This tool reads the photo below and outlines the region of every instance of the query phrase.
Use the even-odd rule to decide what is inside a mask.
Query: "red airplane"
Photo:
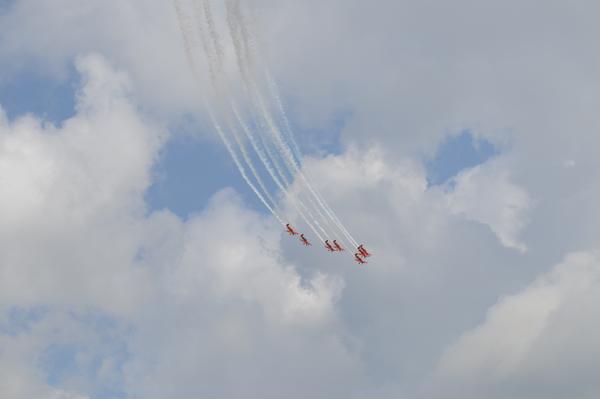
[[[335,248],[334,250],[334,246],[333,248],[327,239],[325,242],[325,247],[328,251],[333,252],[337,251],[336,250]]]
[[[291,224],[286,224],[287,231],[289,235],[294,236],[294,235],[298,235],[298,232],[295,231],[290,225]]]
[[[303,245],[305,246],[309,246],[313,245],[304,237],[304,234],[301,234],[300,237],[300,239]]]
[[[366,258],[371,256],[371,254],[365,249],[363,244],[361,244],[358,248],[358,250],[362,256]]]
[[[338,244],[336,240],[333,240],[333,244],[336,250],[339,251],[345,251],[345,249],[339,244]]]
[[[361,257],[359,254],[360,253],[355,253],[354,256],[357,263],[362,264],[366,264],[367,262],[362,258]]]

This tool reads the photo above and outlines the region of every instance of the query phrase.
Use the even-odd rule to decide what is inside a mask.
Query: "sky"
[[[289,237],[242,180],[201,107],[209,89],[197,84],[187,62],[174,8],[170,3],[151,0],[0,0],[0,396],[12,399],[296,398],[525,399],[597,398],[600,394],[599,300],[600,296],[600,160],[599,156],[600,57],[597,1],[458,1],[248,0],[264,59],[276,79],[302,153],[304,170],[352,233],[375,254],[365,267],[346,257],[333,256],[316,244],[308,250]]]

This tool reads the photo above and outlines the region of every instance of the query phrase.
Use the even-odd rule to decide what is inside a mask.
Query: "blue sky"
[[[196,134],[200,128],[192,120],[171,128],[173,136],[161,153],[160,159],[154,168],[154,183],[148,190],[146,198],[150,210],[168,209],[183,218],[202,210],[215,192],[227,187],[232,187],[243,195],[245,202],[253,209],[266,213],[264,207],[242,180],[224,148],[217,141],[206,139],[206,135]],[[79,77],[70,65],[68,81],[60,82],[32,71],[25,71],[4,81],[0,86],[0,103],[11,120],[23,115],[30,113],[42,119],[59,125],[66,119],[74,115],[74,97],[79,84]],[[468,130],[457,134],[447,136],[439,146],[432,158],[425,160],[429,185],[442,185],[462,170],[483,163],[498,153],[492,144],[484,139],[476,139]],[[339,154],[343,152],[340,133],[352,113],[343,111],[333,118],[328,131],[304,131],[293,125],[300,138],[299,143],[303,151],[317,151],[323,154]]]
[[[245,185],[223,147],[217,142],[199,138],[183,133],[175,134],[166,146],[161,154],[159,162],[154,167],[155,182],[149,189],[146,197],[150,210],[169,209],[181,217],[186,218],[192,213],[201,211],[206,205],[211,196],[216,192],[230,186],[243,193],[245,201],[253,208],[262,211],[262,205]]]
[[[57,124],[74,115],[74,95],[79,83],[77,74],[71,64],[69,68],[69,79],[63,82],[58,82],[41,73],[34,71],[24,71],[0,81],[0,102],[10,120],[25,114],[31,113],[50,122]]]
[[[493,144],[483,138],[478,138],[468,131],[463,131],[462,133],[447,136],[437,149],[433,157],[425,161],[426,165],[428,178],[427,178],[429,185],[440,185],[445,183],[453,177],[463,170],[476,166],[485,162],[491,158],[499,154],[499,150],[495,148]]]
[[[154,183],[149,189],[146,197],[150,210],[168,209],[185,219],[191,214],[202,210],[214,193],[226,187],[232,187],[241,193],[249,206],[261,212],[268,212],[242,180],[225,150],[217,141],[199,137],[206,137],[195,133],[200,128],[191,121],[172,128],[173,137],[161,153],[160,159],[154,168]],[[11,120],[30,112],[43,120],[57,124],[74,115],[74,96],[79,84],[78,76],[71,65],[67,81],[61,82],[31,71],[23,72],[4,81],[0,86],[0,103]],[[498,153],[494,146],[483,138],[475,138],[468,130],[445,137],[432,158],[425,160],[429,185],[442,185],[462,170],[481,164]],[[339,154],[343,152],[340,133],[351,113],[343,112],[332,119],[331,132],[298,130],[298,126],[293,126],[300,138],[299,143],[304,151],[311,150],[326,154]]]
[[[178,127],[172,128],[172,138],[161,153],[160,159],[153,169],[154,183],[149,189],[146,197],[150,211],[167,208],[185,219],[192,213],[201,211],[206,205],[211,196],[216,192],[230,186],[243,193],[246,201],[252,208],[263,211],[263,207],[243,182],[224,148],[216,140],[202,139],[198,133],[199,126],[185,122]],[[74,108],[76,92],[79,86],[79,77],[70,65],[69,80],[60,83],[54,79],[32,71],[24,71],[0,83],[0,104],[11,121],[26,114],[32,114],[43,120],[59,125],[66,119],[72,117],[75,113]]]
[[[15,2],[15,0],[0,0],[0,11],[5,11],[11,4]]]

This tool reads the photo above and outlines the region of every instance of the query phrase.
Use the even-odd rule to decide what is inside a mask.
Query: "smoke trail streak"
[[[263,137],[261,135],[261,140],[265,148],[270,162],[272,162],[279,177],[283,183],[280,183],[278,178],[274,177],[274,180],[278,181],[279,187],[291,198],[295,197],[289,193],[289,189],[291,186],[291,182],[294,178],[293,174],[289,180],[284,170],[280,163],[278,154],[273,152],[270,145],[265,142]],[[325,237],[330,237],[330,235],[321,225],[317,219],[306,205],[298,198],[298,203],[313,221],[323,233]],[[319,236],[322,242],[324,239]],[[283,184],[284,187],[280,186]]]
[[[239,116],[239,112],[235,111],[237,120],[243,125],[243,129],[270,175],[281,191],[285,193],[287,198],[293,202],[298,203],[294,207],[301,207],[303,212],[307,213],[309,217],[313,222],[323,233],[326,237],[331,236],[321,225],[317,219],[303,202],[300,198],[294,200],[294,196],[289,194],[289,188],[291,184],[282,168],[277,160],[277,156],[270,151],[270,146],[265,142],[263,137],[261,135],[261,143],[267,152],[266,156],[260,145],[259,145],[248,127],[242,122],[242,118]],[[238,68],[243,69],[241,65]],[[324,239],[319,236],[322,241]],[[245,87],[248,84],[244,83]]]
[[[275,141],[278,148],[284,156],[281,156],[289,168],[295,173],[291,175],[300,177],[301,181],[314,197],[323,209],[328,213],[326,208],[314,189],[310,184],[300,169],[299,166],[294,163],[293,158],[289,149],[285,144],[280,134],[278,134],[278,130],[267,110],[263,101],[259,96],[259,105],[264,118]],[[353,243],[351,239],[349,243]],[[330,216],[332,220],[334,219]]]
[[[304,219],[303,213],[307,213],[310,218],[317,227],[327,236],[329,235],[299,197],[295,199],[289,193],[290,182],[286,179],[286,174],[277,162],[277,157],[270,152],[269,146],[262,140],[263,147],[267,150],[267,154],[271,162],[264,156],[264,152],[260,148],[250,133],[247,126],[245,130],[256,152],[268,171],[270,172],[271,176],[281,190],[285,193],[287,198],[291,199],[295,208],[301,207],[303,210],[297,209]],[[244,88],[247,95],[253,99],[252,104],[256,104],[256,97],[255,93],[257,90],[251,82],[250,75],[247,69],[242,62],[243,57],[240,51],[241,47],[239,43],[239,34],[236,28],[240,26],[233,23],[230,10],[228,7],[228,23],[236,54],[237,64],[241,74]],[[276,177],[270,164],[272,162],[280,179]],[[242,119],[237,112],[236,119],[241,123]],[[227,2],[225,6],[230,7],[230,2]],[[323,239],[319,236],[322,241]]]
[[[281,171],[279,166],[274,158],[274,155],[268,149],[266,154],[257,142],[249,127],[243,122],[243,118],[240,117],[239,112],[235,107],[233,112],[236,113],[236,117],[253,146],[271,177],[276,184],[296,209],[300,212],[299,207],[301,207],[303,211],[307,213],[310,218],[314,218],[310,212],[302,202],[289,193],[289,182],[286,177]],[[313,220],[319,229],[327,236],[327,232],[323,230],[318,221]],[[323,237],[319,234],[315,232],[318,238],[323,241]],[[263,142],[263,147],[268,148],[268,146]],[[274,170],[273,167],[272,162],[275,166]]]
[[[203,29],[200,31],[205,51],[209,59],[210,67],[212,71],[211,75],[216,78],[212,81],[215,87],[215,91],[219,92],[222,90],[219,77],[219,71],[223,72],[223,62],[224,52],[221,47],[208,1],[203,1],[203,14],[206,24],[207,24],[212,46],[209,46],[205,38]],[[239,148],[244,160],[252,172],[255,178],[271,202],[276,205],[276,203],[269,193],[253,163],[244,142],[229,117],[227,121],[228,126],[231,131],[235,141]],[[322,240],[322,238],[315,228],[295,202],[294,198],[290,196],[287,190],[284,186],[279,186],[290,199],[300,215],[315,234]],[[244,131],[245,125],[237,109],[233,100],[231,100],[230,107],[237,121]],[[199,10],[198,3],[194,3],[197,18],[199,19]],[[231,90],[226,90],[227,94],[231,94]],[[258,147],[254,146],[254,149],[259,152]]]
[[[301,177],[302,181],[319,203],[319,197],[317,197],[315,191],[309,183],[299,168],[294,162],[289,148],[286,146],[276,125],[266,106],[265,101],[257,88],[255,88],[255,97],[258,108],[262,118],[266,123],[268,128],[266,130],[271,133],[271,137],[275,139],[276,146],[279,150],[280,154],[284,154],[281,157],[284,161],[289,169],[290,173],[292,177],[299,176]],[[324,220],[327,220],[322,214],[318,206],[314,207]],[[323,230],[328,237],[330,235]],[[322,204],[320,205],[326,210]],[[348,241],[352,244],[352,240]]]
[[[187,60],[191,70],[197,80],[199,79],[196,61],[193,55],[191,39],[192,35],[189,34],[190,29],[188,19],[186,18],[182,8],[180,0],[173,0],[172,5],[173,3],[177,16],[178,20],[178,24],[182,33],[183,38],[184,48]]]
[[[302,156],[298,146],[294,138],[289,120],[279,93],[279,90],[275,81],[272,77],[268,68],[265,68],[265,74],[269,87],[271,96],[273,97],[283,121],[284,130],[282,129],[291,144],[290,146],[297,163],[300,165],[301,163]],[[345,228],[337,216],[331,208],[318,192],[317,193],[334,222],[337,226],[348,239],[350,239],[354,246],[358,246],[358,243],[354,240],[350,234]]]
[[[207,17],[206,20],[210,34],[216,38],[213,41],[213,48],[209,50],[209,43],[206,41],[201,23],[199,23],[198,27],[205,52],[209,58],[210,72],[213,79],[214,90],[219,94],[223,89],[219,77],[218,70],[222,68],[223,63],[222,58],[224,54],[218,42],[218,38],[212,18]],[[267,199],[275,210],[275,212],[279,214],[277,203],[273,198],[256,168],[248,151],[244,141],[240,136],[238,132],[230,118],[226,118],[226,123],[233,136],[235,142],[240,151],[242,157],[262,191],[263,194]],[[195,8],[197,20],[201,17],[198,14],[199,9]],[[203,13],[211,12],[205,5]],[[235,111],[235,105],[232,99],[231,109]],[[230,94],[230,90],[225,89],[227,93],[225,94]],[[238,123],[243,123],[238,117]],[[213,55],[212,50],[214,50],[216,57]]]
[[[272,162],[285,188],[281,187],[281,183],[278,183],[281,189],[289,196],[293,199],[293,194],[289,194],[290,188],[294,179],[293,173],[289,179],[284,171],[285,167],[281,165],[280,160],[281,156],[278,152],[273,152],[270,145],[264,141],[264,137],[261,136],[261,141],[266,150],[269,160],[266,162]],[[299,204],[323,233],[325,237],[332,237],[332,235],[323,228],[319,222],[317,217],[315,217],[309,208],[304,204],[302,200],[298,200]],[[325,219],[310,197],[308,197],[310,203],[322,219]],[[274,180],[278,181],[278,179],[274,176]]]
[[[275,81],[272,77],[268,68],[265,68],[265,74],[271,96],[273,97],[277,106],[279,112],[283,121],[283,128],[282,130],[290,144],[291,149],[295,157],[298,164],[301,164],[302,155],[296,142],[294,138],[289,120],[281,99],[277,85]]]
[[[209,105],[205,104],[210,116],[211,121],[215,127],[220,137],[237,167],[244,180],[265,206],[275,217],[282,225],[285,224],[281,218],[269,204],[253,183],[251,181],[237,154],[214,115],[214,113]],[[184,16],[179,0],[174,0],[173,4],[174,4],[184,39],[184,46],[186,51],[186,55],[192,71],[197,78],[198,75],[198,71],[195,59],[193,56],[191,38],[188,25]]]
[[[288,140],[292,151],[292,160],[295,161],[297,168],[301,175],[301,178],[309,184],[301,170],[301,161],[302,157],[297,144],[294,138],[291,127],[276,84],[270,73],[269,69],[265,67],[265,74],[271,96],[273,97],[283,120],[284,129],[282,129]],[[332,209],[318,192],[310,187],[308,188],[315,196],[317,200],[338,228],[354,246],[358,246],[358,244],[345,227]],[[239,0],[235,0],[237,6],[235,15],[238,19],[238,23],[243,34],[242,37],[247,54],[252,58],[252,35],[246,28],[239,6]]]
[[[293,135],[293,131],[276,83],[267,67],[261,64],[252,32],[248,28],[239,0],[225,0],[227,23],[245,95],[250,104],[249,115],[254,119],[256,134],[248,124],[236,103],[225,66],[226,55],[211,8],[210,0],[191,0],[202,47],[207,58],[210,81],[216,101],[216,110],[204,99],[211,121],[244,180],[266,207],[280,223],[284,224],[279,204],[267,186],[255,164],[249,146],[253,149],[270,177],[316,236],[323,241],[322,232],[325,237],[336,237],[332,232],[339,231],[350,245],[359,246],[322,196],[312,185],[302,169],[302,155]],[[184,47],[188,61],[196,79],[201,80],[195,49],[198,45],[193,34],[192,24],[185,14],[182,0],[173,0],[182,33],[184,37]],[[259,69],[263,69],[262,79],[256,74]],[[307,202],[302,201],[303,193]]]
[[[257,196],[263,203],[268,210],[276,217],[279,222],[283,225],[285,224],[284,222],[270,206],[265,199],[250,180],[246,173],[245,169],[241,163],[237,154],[229,141],[226,137],[224,132],[212,113],[213,112],[209,112],[212,122],[216,129],[219,135],[239,170],[243,178],[246,182],[251,188]]]
[[[287,133],[288,140],[291,142],[291,150],[296,153],[296,160],[299,168],[301,163],[297,160],[300,159],[301,155],[291,130],[290,124],[288,119],[275,82],[272,78],[268,69],[265,72],[271,93],[271,94],[275,101],[284,122],[284,127],[283,131]],[[315,190],[315,194],[324,207],[326,211],[340,230],[355,246],[359,245],[343,225],[335,213],[324,199],[319,192]]]
[[[300,169],[300,162],[295,158],[290,149],[286,144],[270,113],[260,90],[254,84],[255,99],[258,104],[261,115],[267,124],[272,135],[275,139],[279,149],[285,156],[283,157],[292,175],[299,175],[302,181],[320,205],[318,207],[313,201],[311,197],[308,198],[324,221],[328,219],[321,212],[319,208],[322,208],[324,212],[328,214],[329,219],[346,238],[351,244],[358,245],[343,226],[337,217],[331,213],[331,209],[321,196],[317,194]],[[230,29],[234,38],[234,43],[239,58],[241,53],[239,49],[239,38],[235,29],[232,25],[231,19],[235,18],[242,35],[243,46],[250,64],[253,64],[252,59],[251,40],[243,22],[239,6],[239,1],[233,0],[228,0],[226,4],[227,6]],[[297,149],[298,148],[290,129],[289,139]],[[286,118],[282,103],[279,103],[282,115]],[[242,74],[248,75],[247,71],[241,70]],[[270,85],[271,91],[273,91],[272,85]],[[277,92],[275,97],[279,98]]]
[[[256,64],[253,62],[256,58],[252,54],[258,54],[257,45],[251,30],[247,28],[247,24],[240,6],[241,4],[239,0],[226,0],[228,5],[228,19],[231,13],[235,18],[240,31],[241,41],[246,54],[246,57],[251,65]],[[288,140],[288,143],[291,148],[298,163],[301,164],[302,159],[302,155],[296,142],[293,137],[291,126],[280,97],[276,82],[272,78],[268,67],[263,66],[270,94],[274,99],[283,121],[284,129],[281,130]]]

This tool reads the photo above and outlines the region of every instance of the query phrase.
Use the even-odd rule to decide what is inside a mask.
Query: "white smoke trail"
[[[320,205],[314,204],[311,197],[308,198],[323,220],[327,220],[319,208],[329,215],[329,219],[346,238],[351,244],[358,245],[344,227],[328,205],[310,184],[301,170],[299,160],[301,155],[297,149],[297,154],[293,154],[284,139],[282,134],[270,113],[260,90],[255,84],[254,87],[254,95],[260,114],[267,124],[272,136],[276,141],[278,149],[284,154],[283,158],[290,169],[292,175],[299,175],[302,181]],[[247,58],[249,64],[253,64],[253,52],[251,49],[251,36],[246,29],[240,9],[238,0],[228,0],[226,4],[227,5],[228,17],[232,36],[237,36],[236,30],[232,25],[231,19],[235,19],[235,24],[241,31],[241,39]],[[288,140],[292,143],[292,147],[298,148],[289,127],[289,123],[278,94],[272,80],[269,83],[269,87],[275,95],[275,102],[279,104],[280,113],[285,119],[284,123],[287,123],[288,133]],[[239,48],[239,37],[234,37],[234,43],[238,57],[240,57],[242,52]],[[243,67],[243,61],[239,61],[242,74],[248,76],[249,74]],[[293,156],[296,155],[297,159]]]
[[[281,99],[277,85],[268,68],[265,68],[266,79],[268,83],[271,96],[273,97],[283,121],[284,130],[282,129],[291,145],[290,147],[298,165],[300,167],[302,156],[298,146],[294,138],[289,120]],[[346,237],[356,246],[358,246],[358,244],[343,225],[337,216],[318,191],[316,191],[317,195],[318,195],[333,221]]]
[[[278,148],[280,154],[284,154],[281,157],[289,169],[292,178],[299,175],[305,185],[319,202],[319,197],[316,197],[316,193],[299,168],[290,158],[293,158],[288,147],[286,146],[274,121],[267,108],[265,101],[260,93],[257,93],[259,89],[255,88],[255,98],[258,109],[262,118],[267,124],[267,131],[271,133],[271,137],[275,139],[276,148]],[[326,236],[331,236],[323,228],[313,215],[313,220],[322,230]],[[327,220],[322,214],[318,206],[314,206],[316,211],[320,214],[323,220]],[[277,168],[281,176],[285,176],[285,173],[278,166]],[[273,154],[271,157],[274,161],[274,164],[277,165],[276,158]]]
[[[244,57],[242,53],[240,42],[240,37],[241,33],[237,29],[243,25],[234,23],[232,16],[231,7],[232,2],[227,1],[226,6],[228,7],[227,17],[228,23],[236,54],[238,67],[242,76],[244,90],[251,99],[251,104],[256,105],[257,101],[263,101],[259,90],[250,77],[251,75],[247,69],[243,61]],[[262,144],[266,149],[269,160],[264,158],[258,151],[262,161],[268,169],[272,169],[268,165],[272,163],[281,181],[272,173],[272,177],[279,187],[285,193],[287,198],[294,198],[289,193],[289,188],[291,184],[286,177],[287,174],[279,164],[277,156],[270,151],[270,146],[263,141]],[[330,234],[321,225],[317,219],[299,197],[293,201],[295,201],[327,238]],[[257,92],[260,97],[257,99]],[[292,178],[293,180],[293,175],[290,171]],[[318,211],[318,208],[314,208]]]
[[[224,66],[225,53],[220,41],[209,0],[192,0],[202,44],[208,60],[211,82],[219,104],[223,98],[229,100],[229,104],[221,104],[220,110],[227,129],[223,128],[218,118],[210,106],[206,104],[211,120],[243,178],[271,213],[283,224],[277,205],[255,166],[238,127],[243,132],[270,176],[298,213],[319,239],[324,240],[318,229],[327,237],[334,237],[327,230],[334,231],[338,229],[351,245],[358,245],[331,208],[313,187],[303,172],[301,167],[302,157],[296,142],[276,84],[268,69],[264,68],[268,91],[265,98],[255,76],[251,71],[257,56],[252,42],[253,37],[246,27],[239,0],[226,0],[227,20],[245,92],[261,125],[267,128],[258,130],[258,141],[240,113],[235,103]],[[185,17],[179,0],[174,0],[175,6],[183,35],[186,54],[196,78],[198,73],[189,21]],[[295,180],[308,190],[307,197],[310,207],[306,206],[300,197],[290,192],[291,182]],[[254,184],[248,175],[244,162],[249,169],[260,190]],[[264,132],[268,133],[270,140],[265,139]],[[322,226],[319,218],[326,223]],[[271,114],[275,111],[276,118]],[[310,208],[319,216],[314,215]]]
[[[265,119],[272,136],[275,140],[276,146],[283,155],[282,158],[293,173],[291,175],[300,177],[301,181],[314,197],[325,212],[328,213],[327,209],[323,203],[320,196],[316,192],[312,186],[308,181],[299,167],[294,161],[290,149],[285,144],[272,118],[268,112],[262,98],[259,97],[259,106],[263,116]],[[353,244],[353,241],[345,234],[343,235],[350,240],[349,242]],[[331,220],[335,219],[330,215]]]
[[[299,173],[301,177],[306,183],[311,192],[337,227],[348,240],[356,247],[359,245],[339,219],[333,210],[318,191],[314,190],[310,184],[302,171],[301,164],[302,157],[295,139],[281,99],[277,85],[270,73],[269,68],[264,68],[268,87],[283,121],[283,131],[289,143],[290,151],[289,157],[296,165],[296,169]],[[239,0],[232,0],[237,3],[236,16],[243,32],[242,40],[245,42],[246,51],[251,58],[253,43],[252,33],[246,27],[239,5]]]
[[[273,152],[270,145],[264,141],[264,139],[261,135],[261,141],[266,150],[268,158],[267,163],[272,163],[274,166],[279,178],[273,176],[274,180],[277,181],[279,186],[286,194],[290,199],[294,200],[294,195],[290,192],[291,182],[294,178],[293,174],[289,179],[287,176],[286,172],[278,159],[281,158],[277,152]],[[331,236],[321,225],[318,220],[313,214],[309,208],[305,205],[301,199],[297,199],[298,204],[313,222],[323,233],[326,238]],[[319,236],[322,242],[324,239]]]
[[[265,206],[276,218],[283,226],[285,223],[281,218],[275,211],[267,202],[259,191],[250,180],[234,149],[229,141],[220,125],[214,117],[211,111],[209,111],[212,122],[219,135],[221,139],[224,143],[233,160],[241,174],[243,178],[250,187]]]
[[[281,170],[279,165],[273,157],[274,155],[267,148],[269,147],[263,142],[262,144],[265,149],[265,151],[257,141],[250,129],[243,121],[238,110],[234,107],[234,112],[244,131],[271,177],[278,187],[294,207],[300,212],[299,207],[308,214],[308,216],[323,233],[327,237],[327,232],[323,230],[319,223],[314,218],[310,212],[302,202],[294,198],[294,197],[289,191],[289,182]],[[315,233],[322,242],[324,240],[322,236],[316,232]]]
[[[301,216],[306,221],[307,217],[322,231],[325,236],[329,236],[318,221],[300,198],[294,198],[289,192],[290,182],[286,179],[286,174],[282,169],[277,161],[277,157],[270,152],[270,146],[261,140],[263,147],[266,149],[267,155],[266,157],[260,146],[253,137],[246,125],[244,129],[254,148],[265,167],[269,172],[272,178],[286,197],[290,200]],[[256,103],[252,81],[249,74],[242,61],[243,57],[240,52],[239,35],[236,29],[237,25],[233,24],[230,17],[230,13],[228,11],[228,22],[230,29],[230,34],[233,41],[239,70],[242,77],[243,86],[246,94],[255,101],[251,101],[252,105]],[[240,124],[244,125],[238,111],[235,116]],[[320,239],[323,240],[321,236],[317,234]],[[308,216],[304,216],[305,212]],[[308,221],[307,224],[312,225]],[[276,176],[275,171],[279,177]]]
[[[297,163],[301,164],[302,156],[301,152],[294,138],[289,120],[279,93],[279,90],[275,81],[272,77],[270,72],[268,68],[265,68],[265,73],[267,82],[269,89],[270,94],[274,99],[278,110],[281,116],[283,123],[283,128],[282,130],[286,137],[294,156],[295,156]]]
[[[265,206],[283,226],[285,224],[283,220],[267,201],[252,182],[248,176],[244,167],[229,140],[217,120],[210,106],[205,104],[212,122],[220,137],[242,176],[245,181]],[[189,64],[195,76],[198,77],[198,70],[196,62],[193,56],[193,46],[191,40],[190,27],[184,15],[181,4],[179,0],[174,0],[173,2],[179,21],[180,28],[184,39],[184,45]]]
[[[182,34],[183,38],[184,48],[186,56],[190,69],[194,75],[197,81],[199,80],[197,63],[193,54],[192,48],[192,44],[191,39],[193,36],[190,32],[189,20],[185,16],[185,14],[182,9],[181,0],[173,0],[172,3],[174,6],[178,20],[178,24]]]
[[[224,52],[220,44],[210,6],[209,1],[204,1],[201,13],[198,3],[194,3],[197,18],[201,19],[199,13],[204,17],[208,30],[211,41],[209,45],[206,41],[203,30],[200,31],[205,50],[211,64],[212,75],[216,77],[213,82],[217,92],[221,92],[220,78],[224,73],[223,69],[224,61],[223,63]],[[233,135],[235,141],[239,148],[243,158],[261,187],[264,191],[265,195],[276,207],[276,203],[271,196],[254,165],[250,155],[247,151],[244,141],[240,136],[237,130],[229,118],[227,119],[229,128]],[[319,239],[323,239],[315,228],[295,202],[283,185],[279,185],[283,192],[291,199],[299,214]],[[246,133],[250,133],[243,121],[232,98],[230,90],[227,90],[228,97],[231,97],[230,106],[237,122]],[[260,149],[252,139],[252,134],[247,134],[256,152],[260,154]],[[268,169],[267,165],[264,166]]]
[[[215,57],[206,41],[202,27],[199,22],[200,33],[205,52],[209,60],[211,75],[214,77],[213,84],[218,97],[223,89],[220,80],[218,71],[223,65],[222,57],[224,53],[218,44],[218,40],[212,18],[205,18],[210,32],[214,32],[213,50],[215,51],[216,57]],[[272,206],[278,214],[277,207],[277,202],[273,199],[262,178],[255,166],[243,140],[240,136],[238,132],[230,118],[226,118],[226,122],[240,151],[242,157],[262,191],[263,195],[267,198]],[[244,124],[237,116],[235,105],[232,99],[231,106],[239,124]],[[228,97],[229,91],[228,89],[225,95]],[[203,12],[207,12],[206,6]]]

